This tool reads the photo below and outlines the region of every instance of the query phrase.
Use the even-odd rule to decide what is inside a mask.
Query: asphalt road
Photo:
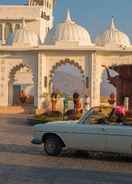
[[[30,143],[31,139],[32,130],[32,126],[27,123],[26,118],[22,116],[10,117],[6,117],[0,116],[0,184],[132,184],[132,158],[122,157],[118,157],[111,155],[103,155],[97,154],[89,156],[87,152],[78,152],[71,150],[66,150],[58,157],[50,157],[45,154],[42,146],[35,146]]]

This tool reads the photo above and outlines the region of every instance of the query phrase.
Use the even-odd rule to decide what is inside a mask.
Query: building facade
[[[47,98],[52,92],[53,79],[55,72],[59,67],[68,63],[69,64],[77,68],[82,77],[82,81],[84,84],[84,95],[88,95],[90,98],[90,105],[93,106],[100,105],[101,98],[100,89],[103,73],[105,70],[104,66],[115,70],[115,65],[118,70],[121,66],[125,67],[126,66],[132,67],[132,47],[129,39],[127,35],[117,29],[112,18],[112,22],[106,31],[97,37],[95,41],[92,42],[89,32],[83,27],[79,25],[74,21],[72,20],[69,10],[64,21],[54,26],[54,22],[53,13],[55,2],[54,0],[29,0],[28,5],[18,6],[0,6],[0,84],[0,106],[11,106],[17,103],[17,95],[22,89],[30,92],[34,98],[33,101],[34,107],[40,109],[45,107]],[[131,103],[131,98],[132,94],[127,94],[123,96],[129,98],[129,106]],[[123,70],[127,73],[128,73],[128,70]],[[126,80],[129,81],[130,77]],[[129,85],[132,86],[130,81]],[[19,88],[21,83],[21,89]]]

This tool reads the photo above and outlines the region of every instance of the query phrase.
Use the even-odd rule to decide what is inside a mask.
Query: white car
[[[44,124],[39,124],[34,126],[33,130],[33,134],[32,143],[35,144],[42,144],[44,145],[44,149],[48,155],[50,155],[54,156],[60,154],[60,153],[64,147],[69,148],[81,150],[95,151],[104,152],[119,153],[132,154],[132,126],[124,125],[123,123],[119,124],[115,123],[112,123],[108,121],[108,114],[110,114],[110,109],[105,107],[96,107],[91,109],[86,113],[85,113],[79,121],[67,121],[55,122]]]

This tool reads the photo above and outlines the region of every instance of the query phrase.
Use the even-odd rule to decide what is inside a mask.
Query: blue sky
[[[128,33],[130,38],[132,39],[132,0],[57,0],[57,1],[54,13],[55,18],[55,22],[59,22],[59,21],[63,20],[64,14],[68,8],[70,8],[73,19],[77,21],[80,24],[84,26],[88,29],[91,34],[93,38],[99,33],[105,30],[108,25],[111,21],[111,17],[113,16],[115,17],[115,21],[117,25],[120,30],[125,32]],[[21,0],[0,0],[0,4],[23,4],[27,1]]]

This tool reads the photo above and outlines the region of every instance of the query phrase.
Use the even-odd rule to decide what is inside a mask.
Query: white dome
[[[51,29],[48,34],[45,40],[45,44],[49,45],[64,44],[64,45],[68,44],[84,45],[92,45],[91,39],[89,34],[87,30],[81,26],[77,24],[73,21],[72,21],[70,16],[70,12],[68,11],[66,19],[64,22],[59,24]]]
[[[129,46],[130,44],[130,40],[128,36],[124,33],[119,31],[116,27],[114,23],[114,19],[112,19],[112,22],[110,28],[105,32],[96,38],[96,45],[101,46],[121,46],[119,47],[124,46]]]
[[[31,32],[25,28],[24,24],[23,22],[23,27],[17,30],[16,31],[15,33],[11,33],[7,41],[8,46],[9,45],[18,46],[20,47],[21,46],[26,46],[33,47],[38,46],[39,42],[39,40],[38,35],[33,32]]]

